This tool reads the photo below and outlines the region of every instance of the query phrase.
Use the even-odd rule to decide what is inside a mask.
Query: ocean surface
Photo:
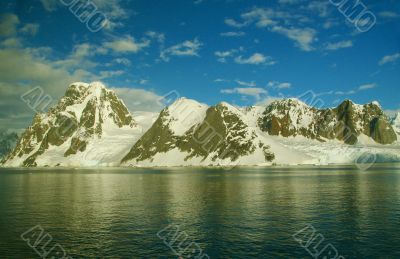
[[[379,164],[367,171],[360,171],[353,166],[311,167],[236,168],[232,170],[187,168],[154,170],[144,169],[104,169],[100,170],[46,169],[0,169],[0,258],[63,258],[65,254],[73,258],[180,258],[294,258],[400,258],[400,164]]]

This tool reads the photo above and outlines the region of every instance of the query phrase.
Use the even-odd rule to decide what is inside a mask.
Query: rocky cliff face
[[[18,139],[18,137],[17,133],[13,132],[0,131],[0,161],[4,159],[15,147],[17,143]]]
[[[91,84],[79,83],[75,83],[69,86],[64,96],[55,107],[51,108],[47,114],[37,114],[34,119],[32,125],[23,134],[17,146],[11,154],[6,159],[6,165],[21,166],[48,166],[61,165],[70,159],[64,159],[79,154],[81,159],[84,152],[93,152],[93,145],[100,140],[110,137],[108,133],[121,129],[121,133],[130,129],[134,129],[136,125],[128,110],[122,101],[115,95],[113,91],[107,89],[100,83],[95,82]],[[118,140],[118,135],[114,137]],[[86,161],[81,161],[84,165]],[[97,151],[101,152],[101,148]],[[56,160],[58,163],[54,164]]]
[[[278,100],[267,106],[259,121],[260,128],[271,135],[279,135],[285,137],[303,136],[307,138],[323,141],[335,139],[342,141],[348,144],[356,144],[360,135],[363,134],[371,138],[376,142],[382,144],[390,144],[396,141],[397,137],[387,117],[377,103],[372,103],[364,105],[358,105],[348,100],[345,101],[336,108],[330,109],[317,109],[309,106],[296,99]]]

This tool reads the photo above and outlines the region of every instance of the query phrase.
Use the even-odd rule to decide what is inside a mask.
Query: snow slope
[[[369,139],[367,144],[360,143],[355,145],[351,145],[343,144],[342,142],[334,140],[325,142],[321,142],[305,138],[300,136],[289,138],[270,136],[270,137],[287,148],[295,152],[301,152],[312,158],[313,164],[319,165],[340,164],[350,164],[360,162],[367,157],[371,157],[376,162],[400,162],[400,145],[396,144],[388,145],[384,145],[378,144],[366,136],[364,137]]]
[[[172,131],[176,136],[181,136],[193,126],[201,122],[205,118],[208,107],[207,105],[197,102],[197,101],[185,98],[181,98],[176,101],[170,106],[165,109],[167,116],[165,117],[166,123]]]
[[[400,142],[400,111],[399,114],[398,112],[394,118],[393,118],[392,122],[392,126],[396,132],[396,133],[398,137],[398,142]]]

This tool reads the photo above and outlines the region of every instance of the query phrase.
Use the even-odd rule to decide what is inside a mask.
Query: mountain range
[[[265,106],[237,107],[224,102],[209,106],[190,99],[180,98],[159,113],[130,112],[122,100],[118,98],[114,91],[105,87],[101,82],[88,83],[74,83],[69,86],[64,96],[45,114],[36,114],[30,127],[25,130],[15,147],[4,160],[3,166],[10,167],[83,167],[106,166],[158,167],[169,166],[219,166],[230,167],[238,165],[309,164],[352,163],[366,154],[372,154],[380,161],[400,161],[400,114],[392,119],[387,117],[377,101],[360,106],[347,99],[336,108],[316,109],[295,98],[277,100]]]

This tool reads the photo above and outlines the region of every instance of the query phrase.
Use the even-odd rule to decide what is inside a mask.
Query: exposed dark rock
[[[396,141],[397,137],[387,118],[378,104],[374,103],[367,104],[362,106],[355,104],[350,100],[346,100],[334,109],[317,109],[308,106],[296,99],[288,99],[275,102],[266,107],[262,117],[259,120],[259,125],[262,130],[267,132],[271,135],[280,135],[284,137],[296,136],[300,135],[312,139],[316,139],[322,142],[328,139],[337,139],[343,141],[348,144],[357,144],[360,134],[364,134],[372,138],[378,143],[383,144],[390,144]]]

